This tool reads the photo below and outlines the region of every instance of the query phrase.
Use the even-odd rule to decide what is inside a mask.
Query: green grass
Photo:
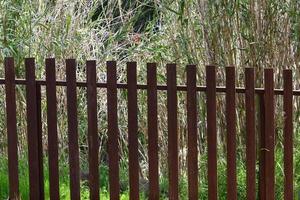
[[[275,155],[276,162],[275,163],[276,194],[275,195],[278,200],[283,198],[283,156],[282,148],[277,148]],[[27,200],[29,195],[28,167],[25,159],[20,159],[19,164],[20,189],[21,199]],[[226,199],[226,159],[219,157],[218,160],[218,196],[220,200]],[[237,162],[238,199],[246,199],[246,175],[245,162],[240,159]],[[7,159],[2,157],[0,160],[0,199],[6,199],[8,196],[8,178]],[[200,160],[199,168],[199,199],[207,199],[206,159],[204,155]],[[66,167],[60,166],[60,199],[70,199],[68,168]],[[100,195],[101,199],[109,199],[108,178],[108,170],[107,166],[100,166]],[[121,182],[121,199],[125,200],[129,199],[128,184],[128,179],[126,167],[122,167],[120,172]],[[179,187],[180,199],[188,199],[188,189],[187,178],[184,174],[180,176]],[[299,189],[299,167],[298,167],[300,159],[299,155],[299,151],[295,151],[294,157],[295,165],[295,195],[296,199],[300,199],[297,196]],[[167,176],[160,179],[160,199],[168,199],[168,183]],[[49,200],[49,186],[48,171],[45,163],[44,169],[45,185],[45,198]],[[89,189],[85,182],[81,182],[81,195],[82,199],[89,199]],[[147,194],[141,192],[141,199],[148,199]]]
[[[29,174],[27,161],[24,158],[19,161],[19,189],[22,200],[26,200],[29,199]],[[1,156],[0,161],[0,199],[8,199],[8,176],[7,159]],[[66,200],[70,199],[69,174],[68,168],[64,166],[60,166],[60,178],[59,180],[60,184],[59,189],[60,187],[60,198]],[[108,171],[107,167],[100,166],[100,187],[101,185],[100,192],[100,199],[109,199],[109,192],[107,187],[108,183]],[[48,172],[46,164],[44,166],[44,183],[45,199],[49,199],[49,183]],[[81,199],[89,199],[89,189],[85,181],[81,181]],[[128,190],[121,192],[121,200],[125,200],[129,199],[129,194]],[[145,194],[141,194],[141,199],[146,199]]]

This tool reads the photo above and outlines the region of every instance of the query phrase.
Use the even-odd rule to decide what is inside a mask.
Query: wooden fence
[[[245,88],[236,88],[235,83],[235,67],[226,67],[226,87],[216,87],[216,68],[212,66],[206,66],[206,86],[196,86],[196,65],[190,65],[186,67],[187,79],[186,86],[177,86],[176,81],[176,64],[167,64],[167,85],[157,85],[156,64],[152,63],[147,64],[147,85],[137,84],[136,62],[127,63],[127,84],[117,83],[116,62],[112,61],[107,62],[107,83],[96,82],[96,61],[86,61],[87,82],[76,82],[76,63],[74,59],[66,59],[66,81],[56,81],[55,68],[55,59],[46,59],[46,80],[35,80],[35,62],[33,58],[25,59],[26,79],[15,79],[14,58],[5,58],[5,78],[0,80],[0,84],[5,84],[7,122],[9,191],[10,199],[15,199],[19,196],[18,158],[17,149],[16,108],[15,85],[26,85],[29,179],[30,200],[44,199],[44,192],[41,115],[41,86],[45,84],[47,99],[48,148],[49,167],[50,199],[59,199],[59,183],[56,86],[63,86],[67,88],[67,105],[69,152],[70,184],[71,200],[80,199],[80,178],[76,87],[87,87],[88,131],[88,152],[90,199],[99,199],[99,159],[97,125],[97,107],[96,88],[107,88],[108,138],[109,174],[109,187],[110,199],[119,199],[120,195],[119,170],[119,161],[117,100],[117,90],[121,88],[128,90],[128,132],[129,154],[129,177],[130,199],[139,199],[139,172],[137,127],[138,129],[137,110],[137,90],[147,90],[148,102],[148,114],[149,192],[149,199],[159,199],[158,142],[157,90],[167,90],[168,143],[169,199],[179,199],[178,175],[177,91],[186,91],[187,99],[188,145],[188,199],[198,199],[198,176],[197,123],[197,92],[206,92],[208,161],[207,165],[208,181],[208,200],[217,200],[217,156],[216,93],[226,93],[226,107],[227,159],[227,199],[233,200],[237,199],[236,149],[236,93],[245,93],[246,129],[246,168],[247,200],[255,200],[257,192],[260,200],[275,200],[274,149],[274,95],[283,95],[284,109],[284,200],[293,200],[293,194],[293,95],[300,95],[300,91],[292,89],[292,70],[284,70],[283,76],[284,84],[284,89],[274,89],[273,69],[264,69],[264,88],[255,88],[254,68],[245,68]],[[260,138],[256,138],[255,109],[259,109]],[[259,153],[259,177],[256,177],[256,153]],[[255,108],[255,96],[258,96],[260,108]],[[260,151],[256,152],[256,139],[260,141]],[[258,193],[255,185],[259,178]]]

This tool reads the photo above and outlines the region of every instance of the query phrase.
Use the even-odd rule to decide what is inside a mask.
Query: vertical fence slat
[[[96,76],[96,63],[93,59],[92,61],[87,61],[86,65],[87,75],[87,87],[88,121],[88,141],[89,153],[89,179],[90,195],[90,199],[95,200],[99,199],[99,170],[98,166],[99,162],[99,141],[97,123],[97,99]]]
[[[177,200],[178,198],[178,143],[177,120],[177,102],[176,69],[176,65],[174,64],[168,64],[167,67],[167,100],[168,134],[168,157],[169,179],[169,199],[173,200]]]
[[[206,91],[207,99],[207,132],[208,154],[208,199],[211,200],[217,200],[217,144],[216,121],[216,71],[215,66],[206,66],[206,81],[207,87]]]
[[[67,105],[68,127],[69,150],[69,158],[70,180],[70,191],[72,200],[80,200],[80,178],[79,171],[80,173],[79,158],[78,132],[77,98],[76,77],[76,63],[75,59],[66,59],[66,78],[67,100]]]
[[[236,94],[235,89],[235,68],[233,67],[226,67],[226,118],[227,140],[227,199],[234,200],[238,199],[237,198],[237,193],[236,170],[236,127],[235,129],[236,124],[235,105],[236,107],[235,98]]]
[[[116,61],[108,61],[107,64],[107,101],[108,123],[108,146],[109,168],[109,181],[110,195],[110,199],[115,200],[119,200],[120,196],[119,170],[119,144],[118,117],[118,113],[117,108],[118,110],[117,99],[117,82],[116,65]]]
[[[265,133],[264,131],[265,137],[265,162],[266,160],[265,166],[266,196],[266,200],[273,200],[275,197],[275,190],[274,186],[275,188],[274,159],[274,137],[275,133],[274,124],[274,86],[273,69],[265,69],[264,74],[265,72],[265,92],[264,96],[265,100]]]
[[[138,142],[137,131],[138,127],[137,116],[137,81],[136,66],[136,62],[131,62],[127,63],[127,71],[128,93],[128,131],[129,153],[129,173],[130,195],[130,199],[134,200],[139,199],[139,174],[138,151]]]
[[[9,185],[9,195],[10,199],[17,199],[19,196],[19,191],[18,162],[18,152],[17,141],[18,139],[17,134],[16,107],[15,84],[15,70],[14,61],[12,57],[8,58],[5,58],[4,65],[5,63],[5,81],[6,103],[6,107],[7,123],[6,121],[7,128],[7,132],[8,154],[8,165]]]
[[[247,196],[247,200],[255,200],[256,198],[255,186],[256,184],[256,175],[255,177],[256,169],[255,171],[256,165],[256,148],[255,125],[255,91],[254,72],[254,68],[246,68],[245,73],[245,95],[246,117],[246,174]]]
[[[41,85],[37,84],[36,87],[37,109],[37,121],[38,145],[38,151],[39,169],[39,180],[40,190],[39,195],[40,193],[39,199],[42,200],[45,198],[44,193],[44,181],[43,162],[43,147],[42,132],[42,128],[41,103]]]
[[[30,199],[35,200],[39,199],[40,194],[39,193],[40,189],[39,188],[39,170],[38,139],[37,110],[36,95],[36,91],[35,68],[35,62],[33,58],[25,58],[26,78],[26,93],[27,115],[27,124],[28,144],[28,148],[29,180],[29,187]]]
[[[283,95],[284,101],[284,173],[285,177],[284,188],[284,199],[286,200],[290,200],[294,199],[293,194],[293,90],[292,75],[292,71],[290,70],[284,70],[283,77],[284,75],[284,97]]]
[[[158,133],[157,100],[157,86],[156,63],[147,63],[147,92],[148,100],[147,98],[148,112],[148,146],[149,168],[149,200],[155,200],[159,199],[159,185],[158,156]]]
[[[265,200],[266,196],[265,191],[266,186],[265,171],[265,162],[266,164],[265,157],[265,145],[266,147],[265,140],[265,103],[264,94],[260,94],[259,97],[259,127],[260,131],[259,146],[259,188],[259,199],[264,200]]]
[[[57,124],[57,109],[56,102],[57,104],[56,97],[56,82],[55,63],[55,59],[51,58],[46,59],[46,85],[47,107],[47,117],[48,139],[48,145],[49,173],[50,199],[59,199],[59,179],[58,156],[58,147]]]
[[[196,101],[197,97],[196,84],[196,66],[194,65],[188,65],[186,71],[187,69],[187,120],[188,142],[188,184],[189,198],[190,200],[194,200],[198,199],[198,153],[197,149],[198,145],[197,140],[197,105]]]

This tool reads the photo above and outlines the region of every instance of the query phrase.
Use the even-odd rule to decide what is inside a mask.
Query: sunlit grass
[[[278,148],[275,154],[276,161],[275,164],[275,177],[276,181],[275,190],[276,192],[275,197],[279,200],[283,198],[284,187],[283,170],[283,158],[282,149]],[[19,186],[21,198],[25,200],[29,198],[29,180],[27,164],[24,159],[19,162],[19,168],[20,186]],[[239,159],[237,162],[237,181],[238,199],[246,199],[246,172],[245,161]],[[222,158],[218,157],[218,196],[220,200],[226,199],[226,187],[227,183],[226,170],[226,161]],[[208,192],[207,190],[208,186],[207,185],[206,158],[204,157],[200,159],[199,172],[199,199],[207,199]],[[70,199],[70,190],[69,183],[68,168],[64,166],[60,166],[60,198],[66,200]],[[2,158],[0,168],[0,199],[6,199],[8,196],[8,178],[7,163],[5,158]],[[107,167],[100,167],[101,176],[100,177],[101,186],[100,191],[100,199],[109,199],[108,176]],[[186,174],[180,177],[179,186],[180,199],[188,199],[188,187]],[[160,178],[160,199],[168,199],[168,181],[167,177]],[[44,184],[45,198],[49,200],[49,186],[48,171],[45,165],[44,170]],[[81,185],[81,199],[89,199],[89,189],[86,182],[82,180]],[[300,173],[299,168],[294,168],[295,186],[294,184],[295,197],[297,197],[299,189],[299,175]],[[129,190],[121,190],[120,199],[129,199]],[[297,167],[300,155],[296,150],[294,158]],[[141,192],[141,199],[148,199],[147,193]],[[128,188],[128,180],[122,183],[124,189],[124,183],[126,188]],[[129,172],[121,170],[124,177]],[[258,165],[257,167],[257,181],[258,179]]]

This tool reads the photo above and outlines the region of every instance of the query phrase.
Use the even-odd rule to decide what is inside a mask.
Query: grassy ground
[[[277,148],[275,165],[276,165],[275,175],[276,179],[276,193],[275,195],[277,200],[283,199],[283,160],[281,148]],[[20,190],[21,198],[25,200],[28,199],[29,193],[28,170],[27,162],[23,159],[21,159],[19,164]],[[226,199],[226,159],[218,157],[218,191],[219,199]],[[199,162],[199,199],[207,199],[207,188],[206,159],[203,155]],[[245,199],[246,191],[246,177],[245,170],[246,172],[244,161],[238,160],[237,165],[238,199]],[[0,161],[0,199],[6,199],[8,196],[8,185],[7,162],[5,158],[1,158]],[[69,184],[69,172],[67,167],[60,165],[60,195],[61,199],[70,199]],[[106,166],[100,166],[100,190],[101,199],[109,199],[108,176],[108,170]],[[121,186],[121,199],[129,199],[128,184],[128,173],[126,167],[121,168],[120,174],[121,180],[120,182]],[[300,181],[299,171],[300,167],[300,157],[299,151],[295,151],[295,161],[295,198],[299,200],[298,195],[300,189],[299,185]],[[161,199],[168,199],[168,184],[167,177],[160,177],[160,195]],[[182,174],[180,180],[180,199],[188,199],[187,196],[187,179],[184,173]],[[47,162],[44,166],[45,182],[45,195],[46,199],[49,199],[49,183],[48,179]],[[89,199],[89,191],[85,181],[81,181],[81,195],[82,199]],[[147,189],[143,192],[141,192],[141,199],[147,199]]]
[[[20,160],[19,167],[19,171],[20,183],[19,187],[21,198],[24,200],[29,199],[29,178],[28,165],[25,160]],[[8,184],[7,163],[5,158],[1,158],[0,177],[0,199],[7,199],[8,195]],[[69,184],[68,168],[64,166],[60,166],[60,197],[62,199],[70,199]],[[107,188],[107,177],[108,171],[106,167],[100,167],[101,175],[101,180],[105,181],[101,181],[100,198],[103,199],[109,199],[109,194]],[[44,176],[45,178],[44,183],[45,199],[49,199],[49,182],[48,171],[45,163],[44,172]],[[89,199],[89,190],[86,181],[81,181],[81,195],[82,199]],[[128,191],[123,191],[121,195],[121,199],[128,199]]]

